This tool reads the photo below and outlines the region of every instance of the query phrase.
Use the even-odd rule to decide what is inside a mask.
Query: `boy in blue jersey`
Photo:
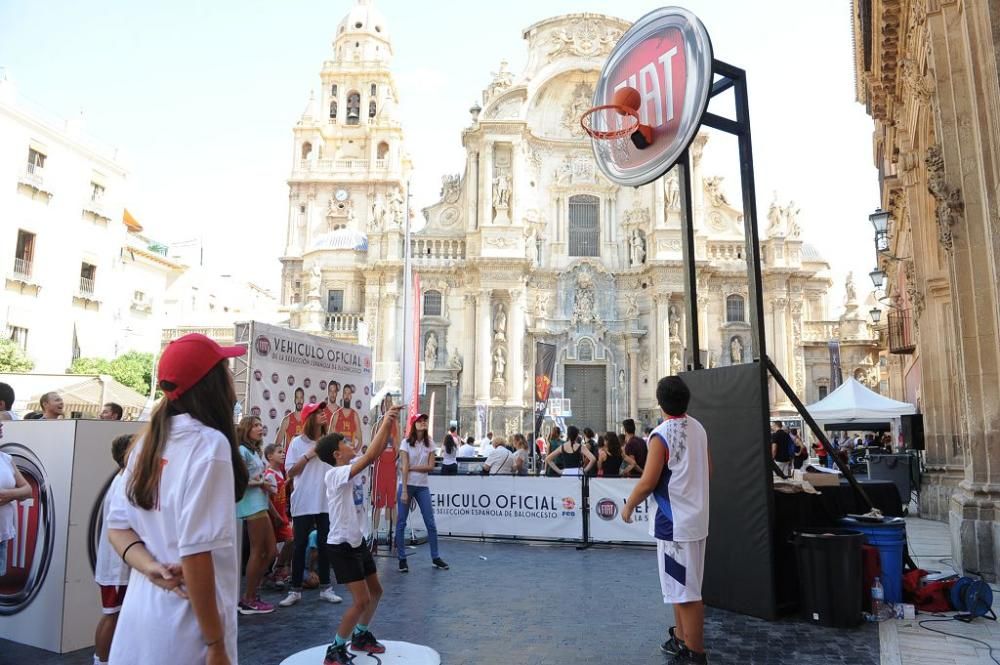
[[[642,476],[628,499],[622,512],[622,519],[629,523],[637,505],[652,495],[656,504],[655,518],[650,522],[650,533],[656,538],[659,575],[664,602],[673,605],[676,626],[668,629],[668,639],[660,648],[671,657],[670,665],[700,665],[708,663],[703,644],[704,610],[701,593],[706,538],[708,534],[710,462],[705,429],[699,422],[687,414],[690,392],[683,380],[675,376],[661,378],[657,386],[656,397],[665,419],[651,434],[648,444],[647,460]]]

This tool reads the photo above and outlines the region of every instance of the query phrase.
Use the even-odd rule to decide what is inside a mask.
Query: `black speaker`
[[[909,449],[921,451],[925,449],[924,438],[924,430],[922,414],[905,415],[901,416],[901,433],[905,447]]]

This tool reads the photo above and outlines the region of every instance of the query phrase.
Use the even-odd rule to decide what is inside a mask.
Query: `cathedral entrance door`
[[[573,414],[567,421],[578,426],[581,430],[585,427],[590,427],[596,432],[603,432],[607,430],[607,413],[608,401],[606,393],[606,367],[602,365],[565,365],[563,394],[571,400],[570,406]]]

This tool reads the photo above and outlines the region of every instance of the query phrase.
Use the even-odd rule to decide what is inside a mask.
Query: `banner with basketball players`
[[[543,420],[546,414],[550,391],[552,385],[556,359],[556,345],[539,342],[536,346],[536,354],[534,390],[535,425],[534,429],[535,437],[539,436]]]
[[[243,413],[261,418],[266,443],[278,441],[287,444],[302,431],[299,413],[305,404],[326,401],[329,409],[330,431],[341,433],[347,438],[367,444],[370,440],[372,375],[371,349],[367,347],[335,341],[328,338],[253,321],[251,328],[247,403]]]
[[[589,483],[590,523],[590,541],[595,542],[627,542],[650,543],[655,542],[649,531],[649,520],[653,519],[655,504],[652,496],[637,506],[630,524],[623,522],[620,515],[626,501],[639,479],[615,478],[590,478]]]

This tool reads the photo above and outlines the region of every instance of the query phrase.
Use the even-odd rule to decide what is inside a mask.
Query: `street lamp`
[[[878,325],[880,321],[882,312],[879,308],[873,307],[869,312],[873,324]]]
[[[868,217],[873,226],[875,231],[875,244],[877,252],[884,253],[889,250],[888,232],[887,230],[890,213],[879,208]]]
[[[877,266],[869,273],[872,282],[876,290],[881,289],[885,281],[886,276],[885,272]]]

